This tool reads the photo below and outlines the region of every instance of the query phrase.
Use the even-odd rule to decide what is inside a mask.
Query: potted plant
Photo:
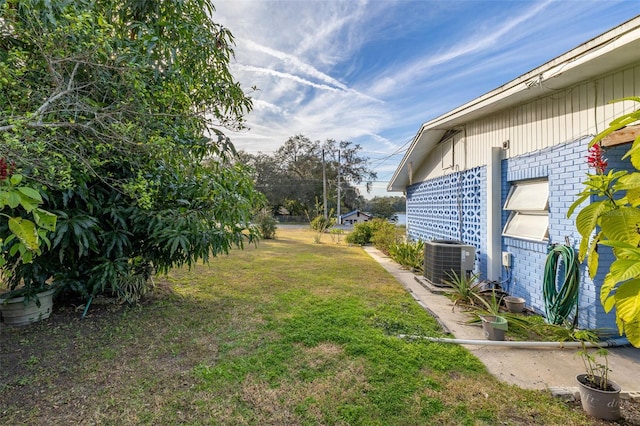
[[[0,317],[2,322],[6,325],[11,325],[18,326],[25,325],[48,318],[51,313],[53,305],[53,295],[55,291],[52,286],[45,286],[38,288],[19,289],[0,295]]]
[[[490,298],[478,293],[477,298],[485,308],[479,314],[485,336],[488,340],[495,340],[500,341],[504,340],[506,331],[508,330],[508,322],[500,313],[503,298],[497,296],[495,289],[492,289]]]
[[[7,220],[0,227],[0,276],[7,284],[10,291],[0,295],[0,320],[9,325],[23,325],[49,317],[51,312],[53,289],[43,280],[37,284],[24,282],[12,276],[12,268],[7,265],[15,265],[15,262],[30,263],[34,257],[40,253],[42,243],[48,246],[47,232],[55,230],[56,216],[38,207],[43,201],[39,191],[23,184],[23,176],[14,172],[16,167],[0,157],[0,216]]]
[[[578,374],[576,378],[578,382],[583,410],[588,414],[594,417],[606,420],[616,420],[621,417],[619,404],[621,387],[616,383],[609,379],[609,374],[610,370],[608,360],[608,351],[604,348],[596,348],[590,352],[585,342],[597,342],[597,337],[594,333],[584,330],[575,333],[575,338],[582,341],[582,349],[576,354],[582,358],[586,373]]]

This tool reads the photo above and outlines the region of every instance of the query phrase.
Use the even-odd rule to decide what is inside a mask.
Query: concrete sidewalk
[[[518,348],[476,344],[464,346],[483,362],[490,373],[505,382],[527,389],[547,389],[560,391],[577,389],[576,375],[584,372],[584,367],[580,358],[576,356],[577,349],[531,348]],[[406,290],[436,318],[455,338],[487,341],[480,325],[467,325],[469,315],[460,309],[452,310],[452,302],[446,296],[433,293],[420,283],[422,277],[402,268],[378,250],[370,246],[364,246],[365,251],[404,286]],[[628,346],[609,349],[610,377],[622,387],[623,395],[640,399],[640,349]]]

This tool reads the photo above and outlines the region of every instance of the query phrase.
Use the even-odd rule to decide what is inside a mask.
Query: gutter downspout
[[[500,147],[492,147],[487,167],[486,187],[487,201],[486,199],[487,217],[487,279],[490,281],[501,281],[501,253],[502,249],[501,206],[501,177],[502,173],[501,168],[501,162],[504,150]]]

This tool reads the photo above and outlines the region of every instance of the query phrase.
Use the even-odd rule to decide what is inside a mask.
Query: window
[[[523,181],[514,183],[511,188],[503,210],[510,210],[511,212],[503,231],[503,235],[517,238],[521,238],[538,241],[548,240],[549,202],[548,180],[538,180],[534,181]]]

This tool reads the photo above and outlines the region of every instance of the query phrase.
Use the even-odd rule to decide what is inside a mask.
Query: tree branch
[[[54,102],[58,99],[74,91],[73,86],[72,88],[74,78],[80,63],[76,63],[72,72],[69,78],[68,84],[66,89],[52,96],[48,99],[35,111],[34,116],[38,118],[38,122],[42,122],[40,118],[49,106],[50,104]]]
[[[0,126],[0,132],[10,131],[15,129],[20,126],[24,126],[31,129],[63,128],[81,128],[86,130],[95,131],[91,127],[83,124],[77,123],[62,122],[52,123],[44,123],[40,121],[35,122],[31,122],[23,123],[19,125],[14,124],[2,126]]]

